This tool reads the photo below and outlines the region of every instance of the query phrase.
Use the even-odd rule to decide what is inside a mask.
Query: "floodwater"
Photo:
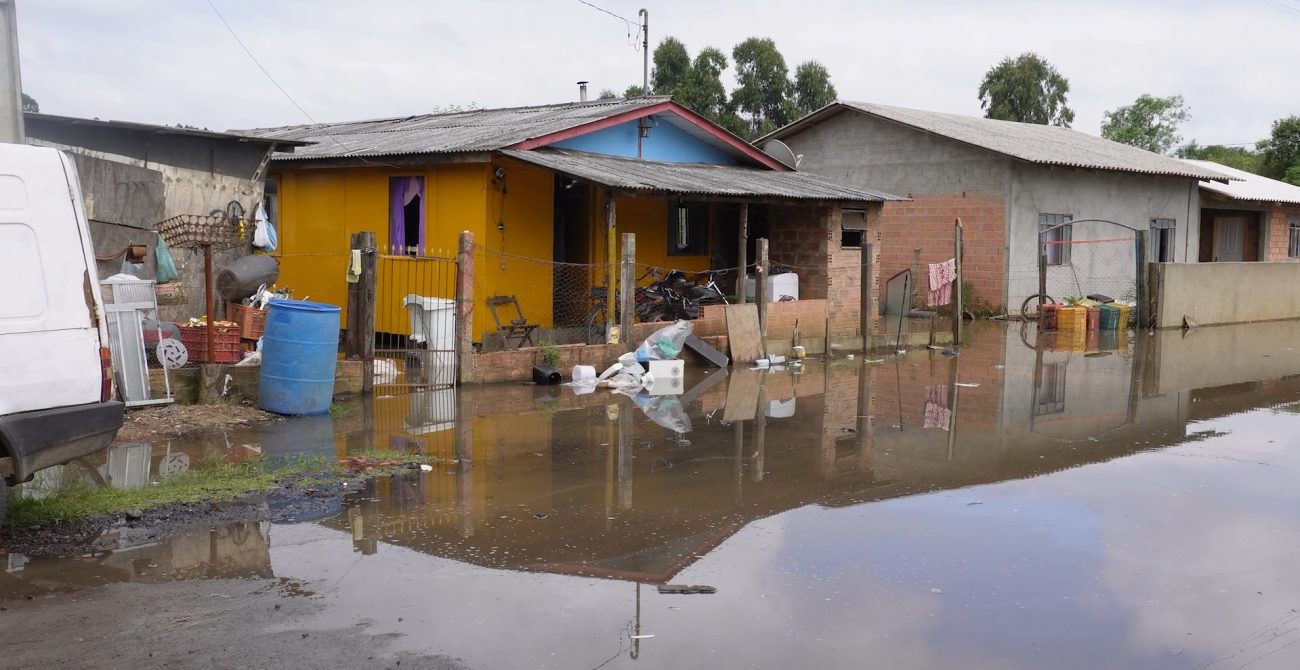
[[[299,583],[322,605],[303,630],[333,631],[364,622],[401,652],[447,655],[472,668],[848,668],[1290,668],[1300,666],[1300,485],[1300,323],[1277,323],[1142,336],[1107,334],[1073,341],[1010,325],[977,327],[957,359],[926,349],[878,362],[858,358],[777,371],[689,372],[681,394],[633,399],[607,392],[516,386],[382,398],[352,405],[344,418],[277,423],[263,431],[111,455],[97,470],[109,481],[132,486],[189,461],[254,448],[271,457],[301,450],[341,454],[373,449],[416,450],[444,457],[433,471],[380,479],[339,501],[337,513],[292,524],[240,524],[83,559],[43,560],[11,556],[0,596],[44,592],[94,599],[94,586],[111,582],[270,576]],[[714,594],[660,593],[664,584],[712,586]]]

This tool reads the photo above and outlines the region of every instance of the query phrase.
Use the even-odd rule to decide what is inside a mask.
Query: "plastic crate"
[[[1058,311],[1061,306],[1056,304],[1044,304],[1040,307],[1039,326],[1039,332],[1049,332],[1057,330],[1058,324]]]
[[[1105,331],[1113,331],[1118,329],[1122,310],[1117,306],[1109,304],[1105,304],[1100,307],[1101,312],[1100,315],[1099,329]]]
[[[227,320],[239,324],[240,338],[255,340],[261,338],[265,331],[267,311],[240,304],[229,304],[227,308]]]
[[[1100,308],[1095,306],[1087,307],[1087,312],[1086,323],[1088,331],[1097,331],[1100,327]]]
[[[1087,308],[1074,306],[1062,306],[1057,309],[1057,330],[1062,332],[1079,331],[1081,332],[1086,330],[1087,322]]]
[[[214,327],[214,350],[211,354],[207,351],[206,326],[180,326],[180,339],[188,351],[189,362],[202,363],[237,363],[243,356],[240,339],[240,329],[235,327]]]

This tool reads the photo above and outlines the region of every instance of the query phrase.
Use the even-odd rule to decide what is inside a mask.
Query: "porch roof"
[[[1300,204],[1300,187],[1284,182],[1251,173],[1211,161],[1182,159],[1187,163],[1215,171],[1240,180],[1223,184],[1202,180],[1199,185],[1201,189],[1224,196],[1232,200],[1295,204]]]
[[[815,175],[790,171],[776,171],[736,166],[672,163],[639,160],[570,150],[544,148],[529,151],[503,150],[500,154],[572,177],[615,189],[648,195],[652,194],[744,198],[764,198],[800,201],[824,201],[866,203],[908,200],[902,197],[869,189],[845,186]]]

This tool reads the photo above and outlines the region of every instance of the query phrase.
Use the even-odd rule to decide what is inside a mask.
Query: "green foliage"
[[[22,92],[21,96],[22,112],[28,112],[39,113],[40,109],[39,103],[35,99]]]
[[[794,104],[800,117],[832,103],[837,99],[837,91],[830,81],[829,72],[824,65],[816,61],[808,61],[796,67],[793,86],[794,94]]]
[[[732,53],[738,87],[732,92],[731,103],[734,109],[749,121],[750,132],[757,136],[786,124],[789,120],[789,107],[785,104],[792,85],[788,78],[788,69],[784,59],[771,39],[751,37],[736,45]]]
[[[619,96],[617,92],[611,89],[607,88],[602,88],[597,97],[598,100],[604,100],[617,99]]]
[[[1292,116],[1274,121],[1270,137],[1258,143],[1257,148],[1262,155],[1263,174],[1271,178],[1287,180],[1288,172],[1300,163],[1300,116]]]
[[[548,366],[554,368],[559,365],[561,359],[561,355],[559,350],[555,343],[551,341],[542,341],[539,347],[543,363]]]
[[[706,47],[697,54],[680,87],[672,93],[673,97],[684,106],[716,122],[730,112],[727,92],[721,80],[721,75],[728,65],[727,57],[718,48]]]
[[[1283,180],[1294,185],[1300,186],[1300,163],[1289,167],[1283,175]]]
[[[1036,54],[1027,52],[1015,58],[1007,57],[987,72],[980,86],[978,93],[986,118],[1069,127],[1074,118],[1074,112],[1066,105],[1069,83],[1053,66]]]
[[[634,84],[628,86],[625,90],[623,97],[627,99],[639,97],[646,95],[645,91],[641,85]]]
[[[684,84],[692,68],[691,60],[684,43],[671,36],[664,38],[654,52],[653,57],[654,66],[651,71],[650,78],[651,87],[656,95],[673,95]]]
[[[1190,118],[1190,114],[1181,95],[1160,98],[1143,93],[1131,104],[1104,113],[1101,134],[1108,139],[1162,154],[1169,152],[1182,138],[1177,133],[1179,126]]]
[[[1243,147],[1232,147],[1221,145],[1200,145],[1193,140],[1176,151],[1175,155],[1180,158],[1211,161],[1231,167],[1256,174],[1262,174],[1262,156],[1249,148]]]

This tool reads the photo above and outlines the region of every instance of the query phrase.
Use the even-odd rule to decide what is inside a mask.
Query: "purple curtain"
[[[424,177],[390,177],[389,219],[389,254],[406,255],[409,247],[417,245],[422,252],[425,247],[425,222]],[[416,196],[420,198],[418,239],[410,240],[406,239],[405,208]]]
[[[388,253],[394,255],[404,255],[406,251],[404,216],[405,195],[410,177],[390,177],[390,191],[389,234]]]

